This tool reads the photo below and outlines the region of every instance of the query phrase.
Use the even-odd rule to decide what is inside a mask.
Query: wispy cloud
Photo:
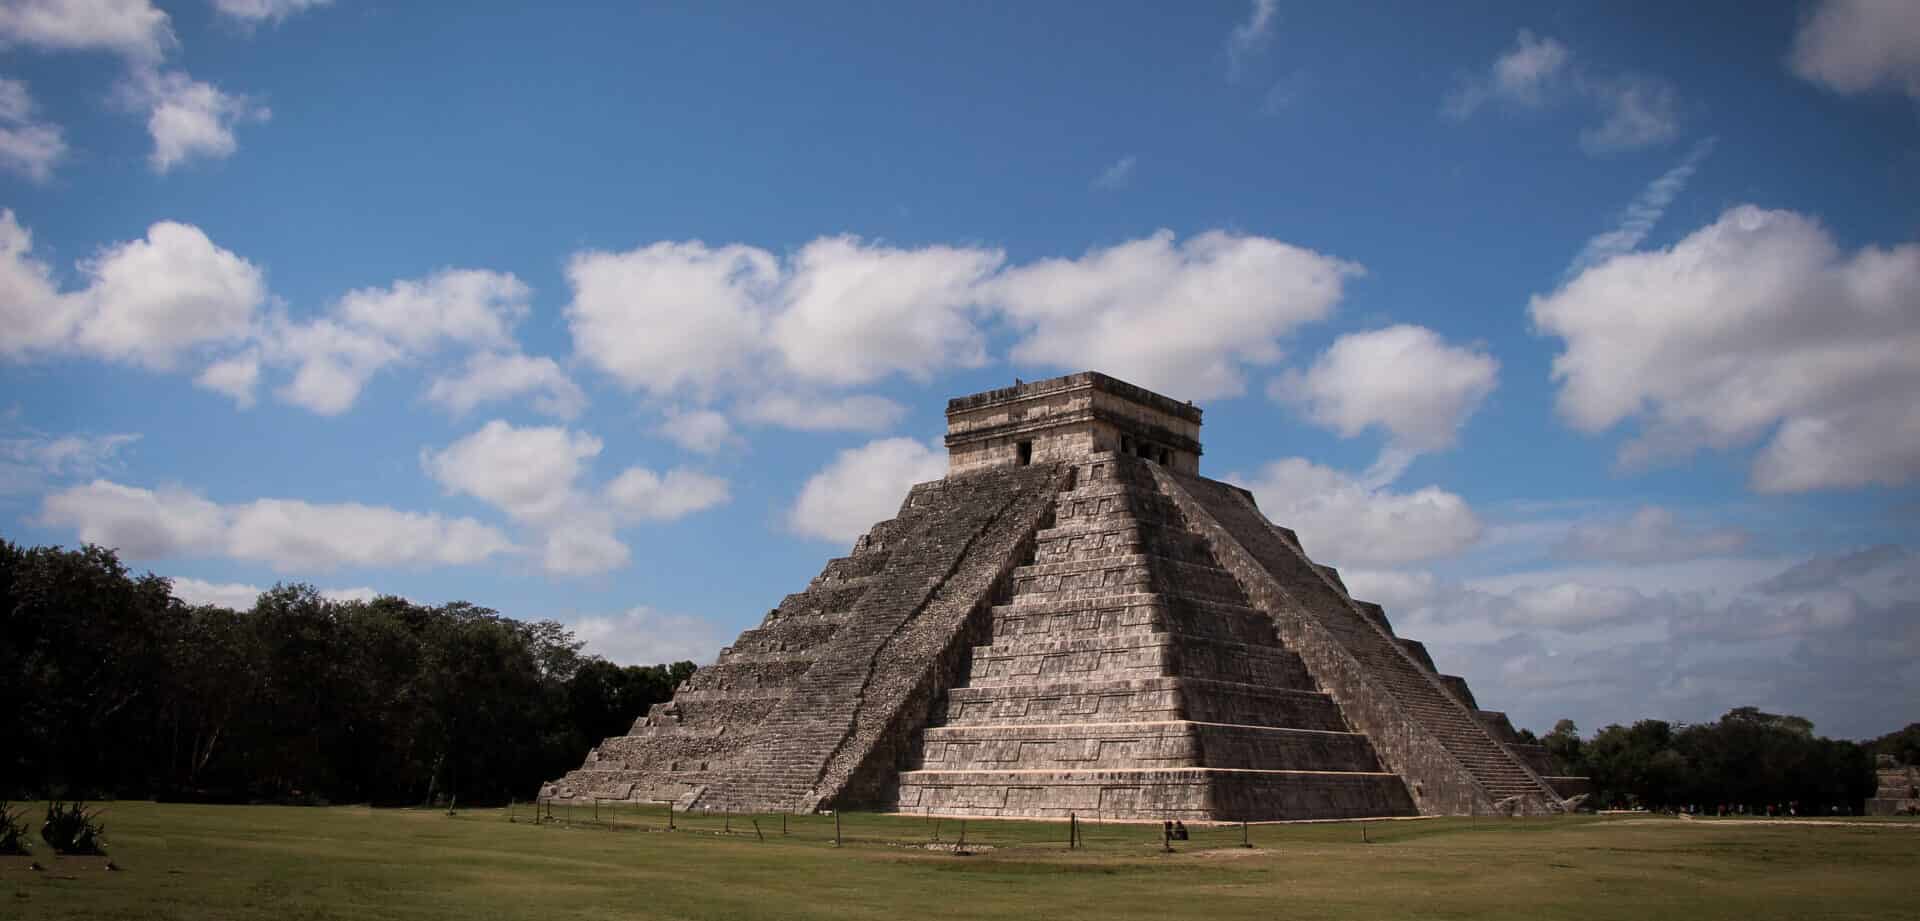
[[[1265,115],[1275,115],[1291,107],[1302,99],[1307,88],[1308,79],[1304,71],[1296,72],[1278,80],[1269,89],[1262,102],[1261,112]]]
[[[1124,188],[1130,184],[1137,164],[1137,156],[1129,154],[1119,159],[1104,170],[1092,183],[1092,188],[1112,190]]]
[[[1230,79],[1238,79],[1251,59],[1262,52],[1271,39],[1277,13],[1278,0],[1253,0],[1248,19],[1234,28],[1227,41],[1228,72]]]
[[[1506,110],[1537,110],[1575,101],[1592,108],[1600,120],[1581,131],[1578,142],[1586,153],[1597,156],[1646,148],[1672,141],[1680,132],[1683,108],[1679,92],[1664,79],[1648,74],[1628,72],[1604,73],[1582,65],[1568,46],[1557,39],[1521,29],[1512,47],[1499,55],[1485,72],[1465,78],[1442,99],[1441,117],[1462,124],[1491,104]]]
[[[1515,46],[1497,58],[1485,76],[1466,81],[1443,100],[1442,113],[1450,119],[1458,121],[1467,119],[1489,100],[1498,99],[1529,107],[1537,107],[1548,101],[1549,92],[1567,69],[1571,56],[1567,46],[1552,37],[1539,36],[1524,28],[1518,34]]]
[[[1717,138],[1709,137],[1695,145],[1682,161],[1648,185],[1627,207],[1616,227],[1591,238],[1565,271],[1568,277],[1586,269],[1632,251],[1640,244],[1662,217],[1715,146]]]

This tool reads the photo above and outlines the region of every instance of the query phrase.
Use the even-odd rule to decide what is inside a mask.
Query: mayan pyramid
[[[1439,674],[1421,643],[1396,636],[1380,606],[1350,597],[1335,569],[1311,562],[1294,533],[1265,519],[1246,490],[1199,476],[1201,409],[1093,372],[1086,372],[953,399],[948,406],[949,475],[911,488],[895,518],[877,524],[799,593],[791,595],[637,722],[629,734],[603,741],[580,768],[543,788],[542,799],[673,801],[683,808],[751,812],[873,809],[957,815],[1254,820],[1436,814],[1534,814],[1554,811],[1586,781],[1552,776],[1544,749],[1520,743],[1503,713],[1481,710],[1462,678]]]

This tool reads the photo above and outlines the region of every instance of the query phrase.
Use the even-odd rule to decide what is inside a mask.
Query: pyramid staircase
[[[1351,730],[1330,698],[1317,689],[1298,656],[1281,644],[1267,615],[1251,607],[1239,586],[1156,486],[1146,461],[1112,453],[1096,453],[1080,466],[1075,487],[1059,496],[1053,527],[1038,532],[1032,561],[1014,570],[1012,598],[993,608],[991,642],[972,647],[965,683],[951,689],[924,734],[917,755],[899,776],[894,809],[938,814],[1219,819],[1314,818],[1408,814],[1415,808],[1399,778],[1381,768],[1366,737]]]

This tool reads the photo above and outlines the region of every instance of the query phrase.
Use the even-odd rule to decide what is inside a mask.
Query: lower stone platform
[[[1252,770],[1209,768],[1157,768],[1072,771],[1026,770],[994,771],[903,771],[899,776],[899,812],[941,815],[1045,817],[1064,818],[1071,814],[1094,819],[1209,820],[1230,816],[1251,821],[1376,817],[1414,814],[1415,809],[1399,776],[1389,773]]]

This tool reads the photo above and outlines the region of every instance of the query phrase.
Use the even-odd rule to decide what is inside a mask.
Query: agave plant
[[[41,829],[41,836],[57,853],[75,855],[105,854],[102,839],[104,827],[98,820],[100,812],[87,810],[83,802],[65,803],[56,800],[48,804],[47,817]]]
[[[8,803],[0,800],[0,854],[9,855],[24,855],[29,853],[31,849],[24,811],[12,809]]]

